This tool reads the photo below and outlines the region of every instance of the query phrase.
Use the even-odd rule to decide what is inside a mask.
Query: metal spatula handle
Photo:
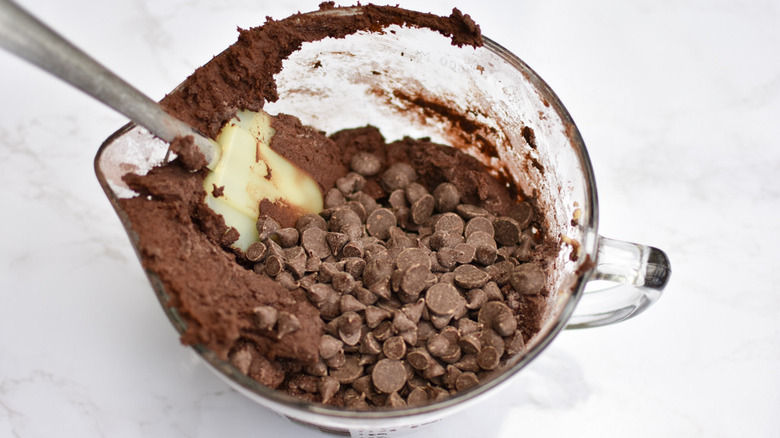
[[[177,137],[191,135],[195,136],[195,144],[204,155],[211,169],[219,161],[220,151],[218,144],[193,130],[190,126],[165,112],[159,105],[76,47],[10,0],[0,0],[0,46],[9,51],[58,77],[131,119],[165,141],[170,142]]]

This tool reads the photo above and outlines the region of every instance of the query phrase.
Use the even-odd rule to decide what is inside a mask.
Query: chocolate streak
[[[464,45],[481,46],[483,42],[479,27],[468,15],[463,15],[458,9],[454,9],[449,17],[414,12],[395,7],[367,5],[359,7],[359,13],[351,15],[332,14],[327,20],[315,19],[299,14],[277,21],[269,18],[263,26],[246,30],[240,30],[238,41],[206,65],[198,69],[186,80],[181,88],[163,99],[162,104],[170,112],[213,138],[225,123],[241,109],[260,110],[267,101],[276,101],[278,97],[274,76],[282,70],[282,63],[291,54],[301,48],[302,43],[320,40],[327,37],[341,38],[359,31],[381,32],[385,28],[392,25],[430,28],[452,39],[452,44],[460,47]],[[335,8],[333,2],[324,2],[319,8],[324,11],[349,8]]]

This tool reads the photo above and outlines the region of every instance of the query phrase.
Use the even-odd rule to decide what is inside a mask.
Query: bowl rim
[[[509,380],[548,347],[566,325],[576,306],[592,273],[592,269],[583,269],[571,287],[572,292],[557,321],[544,336],[515,363],[487,381],[468,390],[459,392],[442,400],[418,406],[386,409],[378,408],[368,411],[361,411],[301,400],[283,392],[266,387],[242,373],[228,361],[221,359],[212,351],[201,344],[191,346],[213,370],[244,392],[262,399],[257,401],[286,415],[305,415],[308,421],[315,421],[311,415],[326,423],[335,419],[362,425],[378,420],[385,422],[395,419],[402,419],[406,422],[434,412],[449,410],[456,407],[463,407],[488,393]],[[492,52],[519,71],[535,88],[540,95],[560,118],[571,146],[574,147],[587,183],[585,196],[592,207],[584,211],[586,217],[582,221],[589,225],[584,231],[578,268],[585,265],[587,259],[596,260],[597,239],[589,237],[597,236],[598,224],[598,200],[592,165],[583,140],[571,116],[549,85],[521,59],[493,40],[483,36],[484,42],[483,48]],[[134,129],[136,125],[131,122],[122,127],[108,137],[100,146],[94,160],[94,168],[99,182],[123,225],[140,260],[137,245],[138,236],[133,232],[128,219],[100,166],[101,159],[105,151],[119,138]],[[168,305],[168,296],[162,283],[155,273],[143,268],[168,318],[181,335],[187,327],[175,308]],[[334,10],[309,12],[317,15],[335,12]],[[356,8],[341,8],[335,11],[340,14]]]

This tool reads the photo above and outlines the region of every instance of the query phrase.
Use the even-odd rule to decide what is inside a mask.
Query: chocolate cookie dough
[[[188,326],[181,339],[187,345],[202,344],[260,383],[307,400],[358,409],[426,403],[472,387],[487,377],[511,356],[522,352],[526,341],[539,330],[545,307],[545,269],[557,250],[536,218],[541,217],[532,199],[521,199],[477,160],[454,148],[411,137],[387,144],[378,129],[367,126],[326,135],[301,123],[292,115],[273,116],[271,148],[310,175],[323,192],[325,211],[300,217],[271,202],[260,203],[259,240],[244,252],[231,247],[237,233],[204,203],[203,179],[207,170],[191,171],[196,160],[183,142],[176,145],[181,157],[142,175],[127,175],[124,181],[140,195],[119,201],[132,225],[143,266],[163,283],[170,302]],[[182,87],[162,100],[166,109],[212,137],[240,109],[258,110],[277,98],[273,75],[282,69],[282,61],[306,41],[347,35],[361,30],[378,31],[392,24],[429,28],[451,38],[454,45],[481,45],[479,26],[455,9],[448,18],[371,5],[361,7],[364,14],[339,16],[311,23],[299,15],[240,32],[239,41],[193,74]],[[330,1],[321,5],[324,10],[335,7]]]

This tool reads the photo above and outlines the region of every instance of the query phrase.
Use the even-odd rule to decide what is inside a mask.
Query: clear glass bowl
[[[495,387],[505,383],[536,357],[564,327],[588,327],[619,321],[635,315],[657,299],[670,274],[668,258],[655,248],[599,237],[597,230],[598,208],[595,181],[584,143],[570,116],[551,88],[525,63],[489,38],[481,48],[452,46],[449,39],[429,30],[392,26],[382,33],[358,33],[345,38],[306,43],[284,63],[284,69],[276,78],[280,99],[264,107],[270,114],[288,113],[327,133],[372,124],[390,141],[406,136],[424,137],[460,148],[495,170],[497,175],[512,179],[524,192],[535,195],[547,215],[543,218],[552,236],[560,240],[561,252],[555,261],[545,322],[541,331],[528,342],[526,353],[514,358],[500,375],[472,389],[424,406],[362,412],[305,402],[257,383],[201,345],[193,347],[209,366],[240,392],[267,407],[290,418],[329,431],[387,431],[432,422],[447,416],[491,393]],[[103,143],[95,159],[96,174],[136,248],[137,240],[117,199],[134,195],[121,180],[127,172],[142,173],[163,162],[168,145],[130,123]],[[172,324],[182,333],[186,325],[173,308],[166,307],[167,292],[153,271],[146,273]],[[575,308],[586,291],[585,285],[592,279],[608,280],[612,287],[589,293],[576,315]],[[331,14],[360,13],[359,9],[311,12],[325,21]]]

